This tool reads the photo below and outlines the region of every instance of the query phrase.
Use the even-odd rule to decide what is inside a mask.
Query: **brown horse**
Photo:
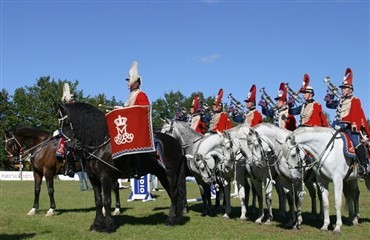
[[[34,201],[32,209],[26,215],[35,215],[35,214],[39,207],[39,198],[43,176],[45,177],[50,201],[50,209],[47,211],[46,216],[53,216],[56,206],[54,198],[54,175],[61,174],[61,170],[66,161],[56,157],[56,152],[58,145],[58,139],[53,138],[50,132],[37,128],[26,126],[19,126],[6,131],[4,141],[8,160],[15,164],[18,162],[25,161],[24,158],[30,159],[33,169],[35,185],[34,192]],[[112,215],[120,215],[119,183],[113,189],[116,196],[116,208]],[[81,169],[81,166],[76,165],[76,169]]]

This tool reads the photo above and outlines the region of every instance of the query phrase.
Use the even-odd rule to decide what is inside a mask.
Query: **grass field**
[[[164,225],[168,213],[169,199],[166,192],[154,192],[157,201],[146,202],[136,201],[130,202],[126,201],[131,190],[127,189],[120,190],[122,210],[122,214],[113,218],[117,226],[117,231],[111,234],[91,232],[89,228],[95,216],[94,200],[92,191],[86,191],[80,192],[78,182],[55,180],[55,196],[57,207],[55,216],[45,218],[45,214],[49,207],[49,202],[45,182],[43,183],[40,200],[40,208],[35,216],[26,216],[27,212],[32,208],[33,200],[33,181],[0,181],[0,239],[108,239],[240,239],[320,239],[370,239],[370,194],[366,189],[363,182],[359,183],[361,192],[360,201],[361,220],[359,226],[349,226],[348,211],[343,206],[343,225],[341,235],[335,236],[330,232],[320,232],[322,220],[314,220],[309,217],[310,199],[308,195],[305,200],[303,213],[304,221],[301,230],[288,230],[283,228],[284,219],[277,219],[270,225],[258,225],[251,220],[243,221],[238,219],[240,213],[239,200],[235,198],[232,200],[233,212],[230,220],[222,219],[222,212],[212,217],[200,217],[202,207],[200,202],[190,203],[190,210],[180,226],[168,227]],[[188,198],[200,197],[197,184],[188,182]],[[334,208],[332,199],[333,193],[331,192],[330,212],[331,216],[331,225],[335,224]],[[274,198],[274,211],[277,206],[275,193]]]

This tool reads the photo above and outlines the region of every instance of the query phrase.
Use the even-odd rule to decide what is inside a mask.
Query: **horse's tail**
[[[185,208],[186,194],[186,160],[185,156],[182,156],[181,163],[178,176],[177,183],[177,196],[176,211],[177,221],[178,221],[182,218],[184,209]]]

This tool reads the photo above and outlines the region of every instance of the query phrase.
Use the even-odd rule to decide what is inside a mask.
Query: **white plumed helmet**
[[[63,88],[63,94],[61,99],[62,103],[63,101],[67,103],[74,99],[74,96],[71,94],[69,85],[68,83],[64,83]]]
[[[129,77],[125,80],[128,81],[129,87],[131,87],[135,82],[139,81],[139,84],[141,84],[141,78],[138,74],[138,63],[135,61],[134,60],[129,71]]]

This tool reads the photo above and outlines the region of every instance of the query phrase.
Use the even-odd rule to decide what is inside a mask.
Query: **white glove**
[[[55,137],[59,136],[61,134],[59,129],[58,129],[54,131],[52,136]]]
[[[339,125],[335,125],[334,128],[334,129],[338,131],[342,129],[341,128]]]

